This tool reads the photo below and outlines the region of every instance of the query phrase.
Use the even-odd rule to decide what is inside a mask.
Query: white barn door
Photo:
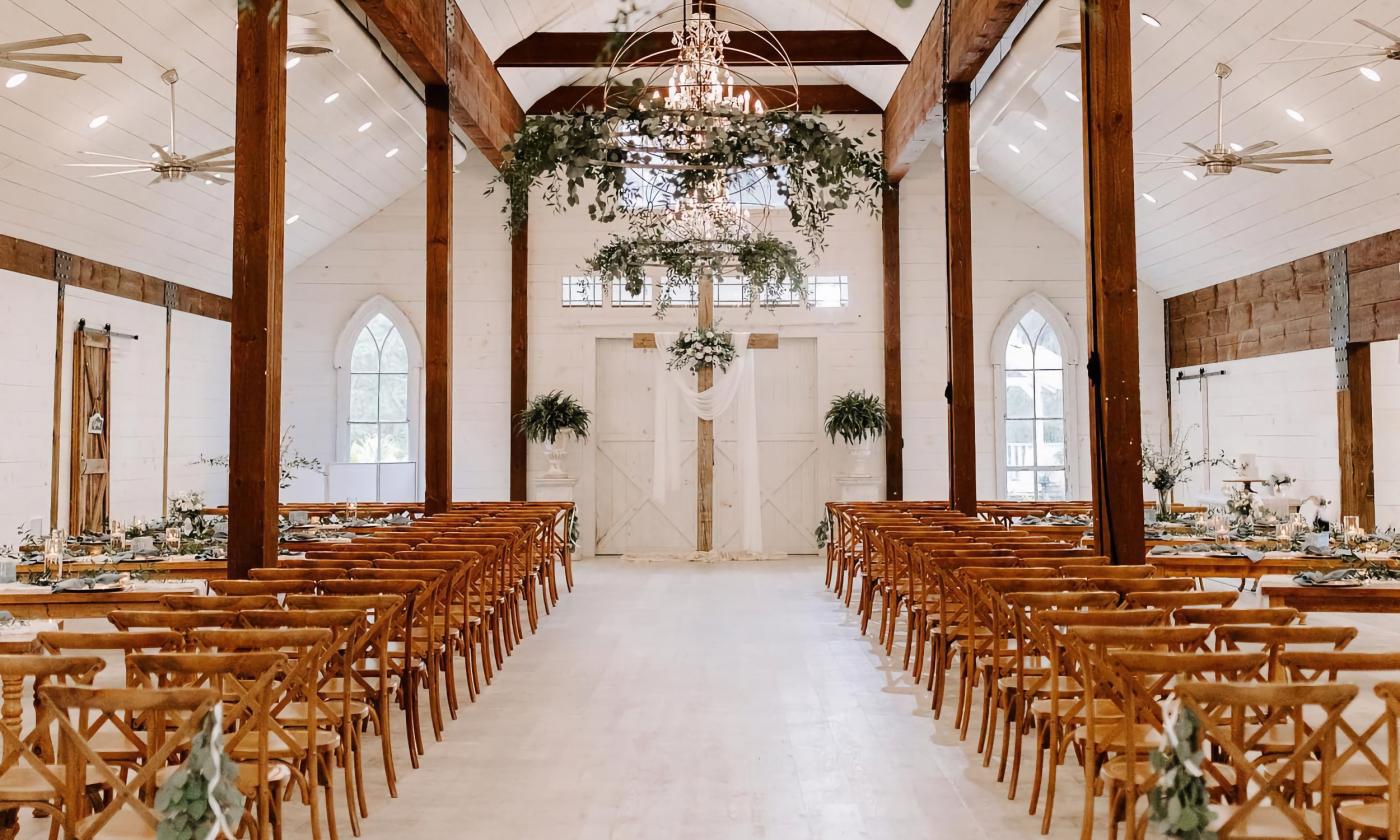
[[[653,417],[654,351],[635,350],[627,339],[600,339],[597,348],[597,410],[595,418],[595,492],[597,555],[690,551],[695,545],[695,424],[681,422],[683,462],[675,472],[680,481],[661,506],[650,497],[654,442]],[[812,530],[820,514],[819,447],[820,423],[816,398],[816,339],[783,339],[779,349],[756,351],[760,473],[763,504],[764,548],[768,552],[801,554],[816,552]],[[715,544],[720,549],[737,549],[740,524],[738,477],[734,465],[738,423],[728,414],[716,421]]]

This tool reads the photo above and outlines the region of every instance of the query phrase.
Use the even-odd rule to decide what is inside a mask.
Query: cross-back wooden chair
[[[180,633],[185,637],[187,647],[191,633],[200,629],[233,626],[237,621],[237,613],[225,610],[196,610],[190,611],[168,610],[119,610],[108,613],[107,620],[120,631],[141,630],[168,630]]]
[[[267,594],[245,595],[195,595],[173,594],[160,597],[160,606],[165,609],[179,611],[195,611],[204,610],[237,612],[254,609],[272,609],[278,606],[277,596]]]
[[[444,737],[443,696],[445,682],[449,693],[455,693],[455,668],[448,662],[453,650],[444,594],[453,575],[437,569],[389,569],[375,568],[353,570],[350,577],[354,580],[410,581],[422,583],[424,590],[414,603],[416,610],[407,616],[411,622],[403,651],[398,654],[409,660],[422,663],[426,678],[424,682],[428,692],[430,719],[435,740],[442,741]]]
[[[1210,827],[1221,837],[1295,837],[1307,840],[1329,840],[1333,837],[1331,776],[1336,756],[1335,733],[1344,711],[1359,691],[1353,684],[1225,683],[1182,681],[1174,687],[1183,708],[1194,712],[1201,722],[1202,740],[1216,757],[1205,762],[1203,769],[1214,799],[1211,806],[1217,817]],[[1291,748],[1283,754],[1260,749],[1260,740],[1276,726],[1292,730]],[[1317,798],[1308,802],[1303,792],[1304,767],[1311,758],[1318,762],[1320,783]],[[1247,722],[1261,709],[1267,713],[1262,726],[1251,728]]]
[[[1307,650],[1327,652],[1338,652],[1346,649],[1359,634],[1355,627],[1304,625],[1271,626],[1261,625],[1227,625],[1215,628],[1214,635],[1218,646],[1224,650],[1260,649],[1269,655],[1268,679],[1275,681],[1287,680],[1288,676],[1280,664],[1280,657],[1285,651],[1300,652]]]
[[[322,580],[347,578],[349,574],[349,569],[334,567],[324,568],[310,568],[270,567],[254,568],[249,571],[249,581],[305,581],[318,582]]]
[[[1384,705],[1385,736],[1384,740],[1387,787],[1384,799],[1380,802],[1341,803],[1336,810],[1336,818],[1340,840],[1387,840],[1400,836],[1400,682],[1386,681],[1374,686],[1374,692]],[[1373,753],[1379,758],[1379,750]]]
[[[1239,597],[1239,593],[1234,591],[1196,591],[1148,592],[1135,592],[1125,595],[1125,602],[1128,607],[1164,609],[1170,611],[1192,607],[1206,607],[1227,608],[1233,605]]]
[[[274,599],[291,594],[310,594],[316,591],[317,581],[313,579],[274,579],[272,580],[210,580],[209,587],[216,595],[226,597],[241,597],[271,595]]]
[[[1173,611],[1173,622],[1179,624],[1203,624],[1215,627],[1226,625],[1244,625],[1255,624],[1275,626],[1291,625],[1299,620],[1300,614],[1295,608],[1255,608],[1181,607]]]

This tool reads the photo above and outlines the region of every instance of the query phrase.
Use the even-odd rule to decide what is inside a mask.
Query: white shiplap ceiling
[[[149,157],[151,142],[169,142],[167,88],[159,77],[167,67],[179,70],[177,148],[186,155],[233,144],[235,92],[234,0],[0,0],[0,42],[82,31],[94,39],[73,49],[124,56],[122,65],[86,65],[87,75],[76,82],[34,75],[13,90],[0,86],[0,231],[223,294],[229,293],[233,187],[208,186],[198,180],[150,185],[151,177],[136,175],[89,179],[90,170],[64,167],[65,163],[95,161],[77,154],[82,151]],[[422,182],[424,111],[420,100],[387,62],[375,44],[334,1],[315,3],[293,2],[293,12],[325,10],[320,16],[338,49],[338,55],[303,59],[288,76],[287,214],[301,217],[287,228],[286,257],[290,269]],[[101,113],[110,116],[105,126],[91,130],[88,122]],[[335,91],[341,95],[330,105],[322,101]],[[356,129],[367,120],[374,124],[364,133]],[[384,155],[391,148],[401,149],[392,159]]]
[[[928,26],[939,0],[914,0],[910,8],[901,8],[892,0],[721,0],[723,5],[749,16],[768,30],[867,29],[884,38],[908,56],[913,53]],[[536,31],[610,31],[622,3],[616,0],[460,0],[458,4],[489,55],[497,59],[505,50]],[[506,68],[501,72],[519,102],[526,108],[556,87],[577,82],[585,74],[582,69],[535,68],[530,69]],[[883,107],[903,74],[903,66],[822,67],[831,82],[849,84]],[[638,26],[652,16],[678,6],[678,0],[638,0],[637,9],[628,20]]]
[[[1331,166],[1297,166],[1278,176],[1241,170],[1227,176],[1189,180],[1179,168],[1149,173],[1139,166],[1137,189],[1157,199],[1136,204],[1140,277],[1159,291],[1173,293],[1206,286],[1400,226],[1400,61],[1380,65],[1381,82],[1365,79],[1355,70],[1328,74],[1351,62],[1265,64],[1279,59],[1330,54],[1327,48],[1280,42],[1284,38],[1380,44],[1381,39],[1353,22],[1358,16],[1394,30],[1400,27],[1400,0],[1135,0],[1134,12],[1149,12],[1163,24],[1158,28],[1134,22],[1134,141],[1137,152],[1182,153],[1186,141],[1209,147],[1215,143],[1214,64],[1224,60],[1235,71],[1225,84],[1225,140],[1247,145],[1266,139],[1280,142],[1280,150],[1331,148],[1336,161]],[[1063,93],[1080,91],[1078,54],[1058,53],[1031,81],[1012,112],[985,134],[977,152],[982,174],[1064,228],[1083,237],[1081,109]],[[1301,124],[1286,115],[1287,108],[1304,115]],[[1019,43],[1012,51],[1036,49]]]

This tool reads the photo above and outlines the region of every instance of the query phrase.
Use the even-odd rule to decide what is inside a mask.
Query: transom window
[[[1005,348],[1005,462],[1007,497],[1013,500],[1064,500],[1067,495],[1064,387],[1064,363],[1059,337],[1043,316],[1033,308],[1024,315],[1012,331]]]
[[[409,354],[403,338],[395,324],[381,312],[371,318],[357,336],[351,353],[348,425],[348,460],[353,463],[396,463],[410,461],[409,400]]]

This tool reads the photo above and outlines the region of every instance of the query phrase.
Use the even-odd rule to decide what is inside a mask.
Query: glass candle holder
[[[174,553],[178,550],[181,539],[181,532],[179,528],[175,527],[169,527],[165,529],[164,537],[165,546],[170,553]]]
[[[350,499],[346,504],[346,513],[349,520],[354,521],[358,519],[358,505],[356,500]]]

